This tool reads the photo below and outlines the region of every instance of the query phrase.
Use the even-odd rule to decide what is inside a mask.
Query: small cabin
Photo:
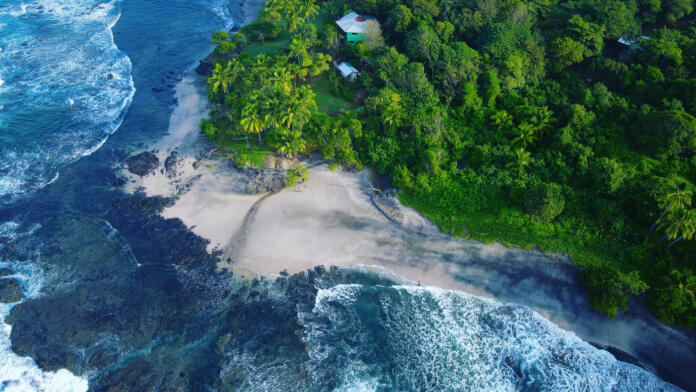
[[[336,23],[346,35],[346,41],[353,44],[362,40],[363,40],[365,35],[367,26],[366,25],[369,20],[374,20],[374,17],[366,15],[360,15],[355,12],[351,12],[336,21]]]
[[[337,65],[337,68],[343,77],[353,81],[359,76],[359,71],[350,64],[346,62],[341,62],[341,63]]]

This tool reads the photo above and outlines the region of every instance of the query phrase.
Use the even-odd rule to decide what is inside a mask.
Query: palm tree
[[[663,217],[669,212],[677,208],[683,208],[691,204],[692,196],[692,192],[686,188],[686,182],[682,181],[676,177],[673,176],[668,179],[666,185],[667,189],[664,198],[667,206],[658,219],[653,223],[648,232],[653,232],[655,228]]]
[[[211,77],[208,78],[208,84],[212,86],[212,91],[216,94],[222,89],[223,93],[226,93],[229,86],[230,77],[231,73],[231,66],[229,61],[225,67],[221,63],[217,63],[214,68]]]
[[[258,142],[261,143],[261,139],[260,134],[264,129],[266,124],[263,118],[259,115],[257,110],[259,105],[251,103],[245,106],[242,112],[242,117],[240,121],[241,126],[246,132],[250,133],[255,132],[258,136]]]
[[[302,86],[295,90],[295,91],[289,102],[286,112],[282,119],[283,123],[294,131],[296,128],[301,131],[303,126],[308,122],[311,116],[311,113],[317,109],[316,103],[312,89],[308,86]]]
[[[286,128],[280,131],[280,133],[283,140],[281,147],[278,148],[278,152],[282,154],[286,155],[291,158],[299,152],[304,150],[306,146],[305,140],[303,139],[299,130],[290,130]]]
[[[312,0],[303,0],[299,8],[302,15],[304,19],[308,20],[316,16],[318,13],[319,8],[316,3]]]
[[[556,121],[553,117],[554,112],[551,110],[549,110],[547,106],[537,108],[537,113],[531,117],[531,121],[535,128],[535,130],[541,137],[545,134],[552,128],[552,124]]]
[[[693,239],[696,232],[696,210],[681,207],[674,210],[662,221],[659,223],[659,227],[664,230],[667,239],[674,240],[666,247],[668,248],[683,239],[689,240]]]
[[[495,128],[500,131],[510,129],[513,125],[513,117],[504,110],[501,110],[490,116],[491,124]]]
[[[299,63],[299,59],[304,55],[306,55],[309,47],[309,41],[305,40],[298,36],[294,36],[292,40],[289,45],[290,55],[293,58]]]
[[[533,144],[535,139],[534,130],[534,126],[526,122],[522,122],[517,128],[517,136],[511,141],[515,144],[519,144],[523,148],[527,147],[528,145]]]
[[[519,149],[515,151],[515,159],[511,162],[506,165],[507,168],[515,168],[520,173],[524,172],[530,165],[532,161],[530,153],[523,148],[519,148]]]
[[[274,85],[274,88],[282,94],[286,95],[290,93],[293,87],[291,82],[292,76],[288,68],[281,66],[276,66],[271,79]]]
[[[266,114],[264,116],[265,126],[273,129],[278,128],[281,122],[281,118],[282,108],[280,100],[275,97],[270,97],[264,100],[263,106],[263,110]]]
[[[384,124],[389,124],[390,127],[394,126],[398,127],[402,125],[406,115],[401,104],[401,96],[395,92],[389,96],[389,103],[385,109],[382,114],[382,120]]]

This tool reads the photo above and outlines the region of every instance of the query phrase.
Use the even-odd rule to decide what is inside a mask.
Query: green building
[[[374,20],[374,17],[360,15],[354,12],[351,12],[335,22],[343,30],[346,35],[346,42],[353,44],[364,39],[364,35],[366,31],[366,25],[369,20]]]

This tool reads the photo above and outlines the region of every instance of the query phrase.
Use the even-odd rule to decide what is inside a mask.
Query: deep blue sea
[[[411,286],[371,273],[348,269],[320,269],[273,280],[250,280],[214,271],[217,256],[206,252],[206,241],[190,232],[181,221],[161,218],[160,211],[172,202],[168,198],[123,193],[118,167],[129,156],[165,136],[174,101],[174,87],[211,49],[208,39],[214,31],[238,26],[246,20],[243,2],[236,0],[1,0],[0,5],[0,268],[7,268],[7,278],[18,281],[26,298],[13,304],[0,303],[0,314],[6,318],[0,330],[0,391],[160,390],[165,391],[670,391],[678,389],[639,367],[620,361],[563,330],[530,309],[432,287]]]

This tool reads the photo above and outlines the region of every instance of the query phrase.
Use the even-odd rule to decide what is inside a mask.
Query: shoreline
[[[167,177],[163,167],[151,176],[136,180],[135,187],[141,186],[146,194],[174,195],[175,202],[161,213],[165,218],[179,218],[193,232],[210,241],[209,251],[229,252],[227,244],[239,231],[245,235],[244,248],[235,250],[237,260],[221,260],[236,272],[245,271],[246,276],[273,276],[285,271],[290,273],[301,272],[319,265],[383,269],[410,281],[528,306],[560,327],[570,331],[594,345],[613,347],[617,352],[623,352],[663,379],[684,386],[696,389],[696,378],[688,371],[696,359],[693,336],[686,331],[660,324],[643,305],[636,304],[612,320],[590,310],[584,290],[577,280],[579,268],[563,255],[504,247],[500,243],[489,244],[445,235],[414,210],[397,204],[401,212],[408,215],[407,228],[389,218],[374,205],[369,171],[365,170],[357,173],[331,172],[324,164],[309,169],[309,181],[271,195],[246,195],[241,191],[246,180],[242,172],[221,159],[209,159],[204,156],[207,143],[196,129],[205,98],[195,80],[184,78],[176,87],[179,103],[172,114],[169,134],[156,145],[160,154],[178,151],[181,170],[173,177]],[[253,217],[245,221],[248,211],[262,198]],[[183,188],[171,185],[177,182],[189,184]]]

